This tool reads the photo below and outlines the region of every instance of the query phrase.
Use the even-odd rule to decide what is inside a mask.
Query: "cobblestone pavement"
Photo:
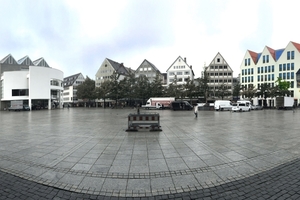
[[[39,200],[46,199],[67,199],[65,200],[74,199],[118,199],[122,200],[131,199],[191,199],[253,199],[291,199],[300,199],[300,178],[299,174],[300,164],[300,159],[295,160],[279,166],[273,169],[260,173],[247,178],[213,187],[187,192],[172,194],[159,195],[150,197],[110,197],[99,195],[95,195],[72,192],[44,185],[23,179],[0,171],[0,187],[1,185],[0,194],[0,199],[35,199]]]
[[[154,132],[143,131],[135,132],[126,132],[127,124],[127,115],[134,110],[124,109],[79,109],[26,112],[0,112],[1,129],[0,138],[0,199],[298,199],[300,194],[299,183],[299,155],[300,145],[299,124],[300,112],[271,110],[255,111],[247,113],[239,113],[204,111],[200,111],[197,119],[193,118],[193,113],[188,111],[178,112],[167,110],[159,111],[161,118],[162,132]]]

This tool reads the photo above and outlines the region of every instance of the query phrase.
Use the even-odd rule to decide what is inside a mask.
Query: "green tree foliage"
[[[95,99],[96,98],[95,93],[95,81],[91,79],[87,76],[85,80],[82,84],[77,87],[77,95],[78,99],[84,99],[82,100],[91,102],[90,101]]]
[[[248,98],[250,101],[257,93],[257,89],[251,84],[250,84],[247,89],[243,89],[242,91],[242,95],[246,98]]]
[[[223,98],[231,95],[231,94],[228,89],[228,86],[227,85],[223,83],[224,84],[221,84],[218,88],[217,93],[216,91],[216,96],[220,97],[222,100],[225,99]]]
[[[159,75],[159,73],[156,73],[156,76],[152,83],[150,85],[151,97],[159,97],[163,96],[164,89],[162,85],[162,81]]]
[[[234,99],[238,99],[238,98],[241,94],[241,92],[242,88],[240,83],[238,83],[234,86],[232,94]]]
[[[175,76],[174,81],[171,83],[169,85],[167,89],[167,96],[174,97],[178,99],[179,98],[181,98],[182,94],[181,96],[181,91],[182,85],[177,84],[177,76]]]
[[[290,91],[288,90],[290,87],[290,83],[286,81],[279,77],[278,77],[276,81],[274,82],[277,83],[278,91],[278,95],[281,96],[290,95]]]
[[[109,98],[110,98],[116,101],[116,104],[118,104],[118,99],[121,98],[122,98],[121,95],[121,89],[119,80],[120,74],[119,74],[115,72],[110,76],[110,87]]]
[[[135,92],[136,86],[136,81],[135,74],[133,72],[129,72],[129,75],[123,79],[125,80],[121,82],[120,82],[122,90],[123,90],[122,95],[123,93],[124,98],[127,98],[130,103],[132,99],[135,98],[136,98],[136,90]]]
[[[259,89],[256,94],[256,96],[264,98],[266,100],[269,96],[270,98],[270,88],[271,90],[270,84],[266,83],[262,83],[264,84],[261,84]]]
[[[149,80],[148,79],[145,75],[141,75],[137,78],[136,83],[134,89],[137,97],[141,98],[144,104],[146,101],[146,100],[150,98],[151,97],[150,84]]]
[[[188,79],[184,85],[183,86],[183,92],[184,96],[189,98],[190,100],[191,103],[191,99],[195,97],[197,97],[197,88],[193,80],[189,80],[191,79],[189,77]]]
[[[209,89],[208,82],[209,84],[209,76],[207,72],[206,71],[205,69],[202,73],[201,78],[199,80],[199,89],[200,95],[204,96],[206,103],[207,101],[207,100],[209,93],[210,90]]]
[[[104,109],[106,105],[105,106],[105,101],[109,96],[111,89],[111,84],[110,80],[105,80],[105,81],[101,83],[100,87],[97,87],[95,88],[96,98],[101,99],[103,99],[104,103]]]

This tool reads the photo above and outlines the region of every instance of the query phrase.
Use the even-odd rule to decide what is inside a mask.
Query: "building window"
[[[274,74],[272,74],[272,81],[274,81]]]
[[[290,60],[290,51],[287,51],[287,60]]]
[[[242,69],[242,75],[244,75],[244,69]]]
[[[182,78],[178,78],[178,82],[182,82]]]
[[[259,75],[260,71],[260,67],[257,68],[257,72]]]
[[[279,78],[282,78],[282,73],[279,73]]]
[[[279,71],[282,71],[282,64],[279,64]]]
[[[287,72],[287,79],[290,79],[290,72]]]
[[[265,56],[263,56],[263,63],[265,63]]]
[[[286,71],[286,64],[283,64],[283,71]]]
[[[272,72],[274,72],[274,65],[272,65]]]
[[[294,70],[294,63],[291,63],[291,70]]]
[[[29,96],[29,89],[12,89],[12,96]]]
[[[217,58],[217,62],[219,63],[220,62],[220,58]]]
[[[171,76],[175,75],[175,73],[173,72],[169,72],[170,77]]]
[[[268,71],[270,74],[271,70],[271,66],[268,66]]]
[[[269,55],[266,55],[266,62],[269,63]]]
[[[253,76],[251,76],[251,82],[253,82]]]
[[[185,74],[186,75],[190,75],[190,71],[185,71],[184,75]]]
[[[263,75],[261,75],[261,81],[263,81]]]
[[[291,59],[294,59],[294,51],[291,51]]]
[[[247,69],[245,69],[245,75],[247,75]]]
[[[260,75],[257,76],[257,80],[259,83],[260,79]]]
[[[182,72],[177,72],[177,75],[182,75]]]
[[[248,74],[250,75],[250,67],[248,70]]]
[[[294,81],[291,81],[290,83],[290,87],[293,88],[294,88]]]
[[[261,73],[263,73],[263,67],[261,67]]]
[[[250,58],[248,58],[248,64],[250,67]]]
[[[291,79],[294,79],[294,72],[291,72]]]
[[[251,74],[255,73],[254,72],[253,68],[251,68]]]
[[[247,59],[245,59],[245,66],[247,66]]]
[[[265,73],[267,73],[267,66],[265,66]]]
[[[272,80],[271,79],[271,75],[269,73],[268,75],[268,81]]]

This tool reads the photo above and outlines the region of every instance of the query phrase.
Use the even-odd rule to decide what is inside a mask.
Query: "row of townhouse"
[[[155,78],[157,74],[158,74],[164,86],[168,86],[176,80],[176,84],[185,84],[189,80],[195,80],[195,75],[192,66],[187,64],[186,58],[179,56],[170,66],[166,71],[166,73],[161,73],[159,69],[152,63],[145,59],[134,72],[131,68],[125,67],[123,63],[119,63],[110,59],[106,58],[101,65],[98,70],[95,76],[95,81],[96,87],[99,87],[103,81],[110,79],[111,75],[115,72],[120,74],[120,80],[129,74],[130,71],[134,73],[136,78],[142,75],[147,77],[151,83]],[[220,85],[225,85],[230,92],[232,91],[233,87],[236,82],[237,78],[233,79],[233,71],[229,65],[225,60],[219,52],[217,54],[208,66],[205,66],[205,69],[208,74],[210,78],[210,82],[208,84],[210,88],[211,92],[209,95],[211,98],[215,98],[215,92],[219,89]]]
[[[0,72],[1,76],[0,87],[0,110],[7,108],[12,100],[23,100],[24,103],[29,105],[47,105],[50,110],[53,103],[62,107],[63,103],[79,103],[76,94],[77,88],[85,79],[81,73],[76,74],[63,78],[63,72],[57,69],[51,68],[43,58],[32,61],[27,55],[17,61],[9,54],[0,61]],[[272,86],[276,84],[277,76],[290,83],[291,96],[295,98],[295,103],[300,104],[300,44],[293,42],[289,42],[286,48],[275,50],[266,46],[260,54],[253,51],[247,50],[240,66],[240,71],[239,78],[233,77],[233,70],[219,52],[208,65],[203,67],[209,75],[210,99],[216,99],[216,93],[220,87],[225,85],[229,92],[233,90],[234,85],[238,82],[246,89],[251,85],[259,90],[262,83],[268,83]],[[163,82],[163,85],[167,86],[176,80],[177,84],[184,84],[189,79],[194,81],[195,75],[192,66],[187,64],[187,59],[179,56],[163,74],[157,67],[146,59],[142,62],[136,70],[124,66],[124,63],[119,63],[107,58],[102,63],[95,76],[95,86],[99,87],[103,81],[109,79],[112,74],[116,72],[120,75],[119,78],[122,79],[130,73],[134,73],[136,77],[143,75],[147,76],[151,83],[158,74]],[[257,97],[253,99],[254,103],[262,105],[263,97]],[[274,98],[268,98],[266,103],[270,106],[275,105]]]
[[[276,50],[269,47],[265,46],[262,52],[258,53],[248,50],[245,55],[242,63],[240,67],[240,82],[243,87],[247,89],[252,86],[259,90],[262,84],[267,83],[273,86],[277,84],[276,81],[278,77],[290,83],[289,91],[291,92],[291,97],[294,97],[295,104],[298,105],[300,102],[300,44],[291,41],[285,48]],[[264,97],[260,96],[253,99],[253,103],[257,105],[263,105],[272,106],[276,105],[276,98],[267,98],[264,103]]]

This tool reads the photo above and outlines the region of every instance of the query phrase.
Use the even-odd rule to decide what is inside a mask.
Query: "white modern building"
[[[184,84],[186,83],[188,79],[193,80],[194,80],[194,73],[192,69],[192,66],[189,66],[187,63],[186,58],[182,59],[182,58],[180,55],[167,70],[167,86],[168,86],[176,80],[177,82],[177,84]]]
[[[64,89],[63,97],[64,101],[64,105],[69,104],[73,106],[79,106],[79,101],[77,97],[77,89],[78,85],[82,84],[85,80],[84,76],[80,73],[78,73],[64,78],[64,83],[63,81]]]
[[[208,82],[209,90],[209,98],[215,99],[219,98],[216,95],[220,87],[221,86],[222,86],[226,87],[229,93],[232,93],[233,87],[233,71],[229,65],[220,53],[218,52],[217,54],[208,66],[205,67],[205,70],[209,77],[209,84]],[[228,96],[227,95],[227,99],[231,99],[232,95]]]
[[[33,61],[27,56],[17,61],[9,54],[9,55],[4,58],[0,61],[0,71],[1,75],[0,90],[0,97],[1,99],[0,110],[5,110],[3,109],[8,108],[13,100],[21,100],[30,107],[38,106],[50,109],[54,107],[62,107],[63,97],[62,99],[63,85],[63,72],[57,69],[51,68],[43,58]]]
[[[250,87],[250,85],[254,86],[258,91],[263,83],[267,83],[271,86],[276,85],[277,76],[290,83],[290,88],[291,96],[294,97],[295,102],[298,104],[300,103],[300,44],[293,42],[289,42],[285,48],[281,49],[275,50],[267,46],[266,45],[262,52],[258,53],[248,50],[245,55],[242,63],[240,67],[241,72],[240,77],[240,84],[246,89]],[[263,97],[257,97],[253,99],[253,103],[262,105],[261,101],[263,100]],[[267,102],[267,106],[271,106],[275,105],[274,99],[268,97]]]

